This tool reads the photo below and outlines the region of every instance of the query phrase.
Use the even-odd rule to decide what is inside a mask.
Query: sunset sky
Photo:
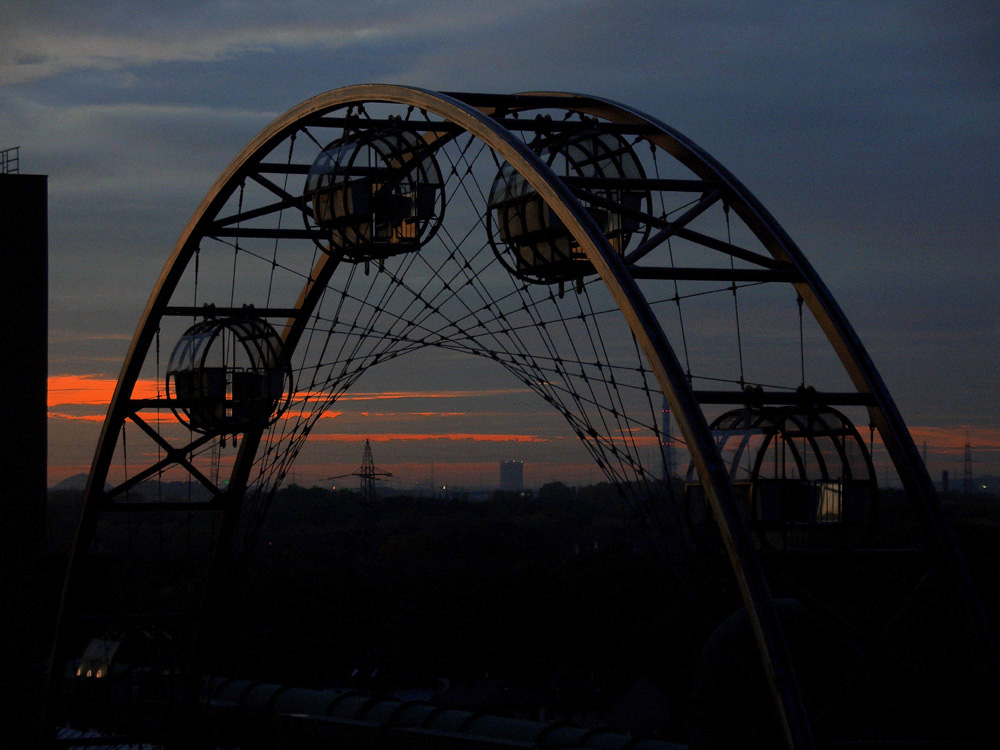
[[[994,0],[941,2],[719,3],[631,0],[284,2],[60,2],[9,0],[0,5],[0,148],[20,146],[21,172],[49,175],[50,267],[50,481],[87,471],[107,403],[140,313],[177,236],[219,173],[251,138],[278,115],[319,92],[357,83],[397,83],[439,90],[502,92],[547,89],[585,92],[631,104],[682,131],[728,167],[783,225],[826,281],[872,355],[936,478],[944,468],[960,479],[966,435],[973,446],[976,473],[1000,475],[1000,158],[1000,6]],[[497,380],[477,392],[450,392],[447,383],[414,383],[349,395],[329,417],[345,427],[329,440],[349,442],[339,460],[299,468],[306,484],[360,461],[364,437],[374,441],[378,463],[415,483],[425,480],[431,462],[443,482],[452,468],[463,482],[494,484],[499,459],[524,459],[526,482],[586,481],[572,437],[518,385]]]

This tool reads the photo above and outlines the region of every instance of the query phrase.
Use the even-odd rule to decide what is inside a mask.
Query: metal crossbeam
[[[772,269],[740,269],[696,267],[682,268],[639,266],[631,266],[630,270],[634,278],[640,279],[709,281],[740,282],[778,282],[793,283],[800,280],[800,276],[794,268]]]

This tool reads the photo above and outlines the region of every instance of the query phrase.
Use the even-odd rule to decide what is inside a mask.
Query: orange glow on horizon
[[[96,375],[52,375],[47,380],[48,395],[47,404],[49,408],[73,406],[107,407],[111,403],[117,384],[117,380]],[[527,392],[527,389],[512,389],[508,388],[453,391],[397,391],[344,393],[335,402],[375,401],[415,399],[440,399],[481,398],[489,396],[501,396]],[[138,399],[161,397],[165,395],[160,384],[156,379],[138,379],[131,396]],[[329,399],[329,393],[304,391],[293,394],[293,403]],[[60,411],[52,411],[49,417],[60,419],[81,419],[89,421],[103,421],[104,415],[73,416]],[[417,411],[407,413],[416,416],[462,416],[465,412],[439,412]],[[329,419],[341,416],[344,412],[330,409],[323,412],[320,418]],[[287,413],[286,417],[305,416],[305,411]],[[378,416],[392,416],[392,413],[377,413]]]
[[[911,436],[919,450],[925,442],[929,451],[936,453],[953,454],[960,454],[964,452],[965,443],[967,439],[974,450],[987,451],[1000,451],[1000,429],[979,427],[918,427],[910,427]]]
[[[281,415],[280,419],[284,420],[299,419],[307,419],[313,415],[309,412],[305,411],[286,411]],[[323,411],[319,416],[320,419],[334,419],[343,415],[345,412],[330,410],[329,409]]]
[[[65,405],[106,406],[111,402],[118,380],[90,375],[57,375],[48,377],[48,408]],[[158,394],[158,382],[150,379],[139,379],[132,393],[134,398],[156,398]]]
[[[337,401],[382,400],[391,400],[421,398],[442,399],[465,398],[480,398],[488,396],[507,395],[530,392],[525,388],[490,389],[449,391],[401,391],[369,392],[348,392],[339,397]]]
[[[546,420],[553,413],[540,403],[537,412],[523,405],[514,405],[512,395],[530,393],[528,388],[503,388],[495,389],[414,391],[350,392],[330,403],[328,394],[294,393],[291,408],[274,428],[275,433],[290,429],[296,419],[309,420],[316,430],[304,438],[313,443],[362,444],[367,438],[374,443],[421,442],[413,451],[427,452],[428,460],[444,467],[450,452],[458,452],[458,443],[483,445],[467,453],[487,453],[497,450],[482,444],[509,444],[531,445],[532,465],[539,466],[580,441],[567,426]],[[82,462],[82,454],[93,450],[117,384],[116,379],[95,375],[53,375],[48,378],[49,472],[50,480],[90,471]],[[994,473],[1000,450],[1000,428],[959,425],[945,426],[913,426],[908,429],[918,452],[926,445],[927,464],[936,471],[960,466],[967,439],[971,446],[976,472]],[[640,452],[644,461],[658,461],[657,438],[649,432],[626,427],[599,438],[585,437],[586,442],[598,439],[603,446],[627,444],[632,453]],[[184,428],[168,408],[140,412],[143,422],[162,428],[165,439],[174,440]],[[150,377],[138,380],[132,394],[135,399],[163,397],[163,385]],[[874,437],[877,464],[888,466],[888,458],[877,431]],[[453,399],[448,403],[394,403],[418,399]],[[264,436],[264,443],[287,439],[287,435]],[[514,433],[518,427],[538,429],[539,433]],[[475,470],[471,463],[461,470],[471,475]],[[479,428],[498,430],[502,432],[468,432]],[[862,437],[867,445],[869,430],[861,428]],[[454,403],[464,397],[480,402]],[[319,416],[311,412],[312,408],[323,409]],[[493,401],[484,404],[483,397],[493,397]],[[675,435],[675,446],[684,447]],[[442,411],[426,410],[441,405]]]
[[[309,441],[334,442],[361,442],[368,440],[375,442],[385,442],[396,440],[424,441],[429,440],[446,440],[453,441],[464,440],[492,442],[550,443],[558,439],[543,436],[515,434],[459,433],[445,434],[407,433],[341,434],[323,434],[311,433],[308,437]]]
[[[478,398],[530,393],[528,388],[505,388],[499,389],[421,391],[350,392],[343,393],[337,397],[335,402],[342,402],[376,400],[421,399],[419,398],[435,399]],[[330,394],[322,391],[301,391],[293,394],[293,401],[330,399]]]

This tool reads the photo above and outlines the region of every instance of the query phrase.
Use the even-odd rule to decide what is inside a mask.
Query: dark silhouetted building
[[[46,647],[40,629],[45,533],[47,425],[47,177],[8,172],[6,155],[0,179],[0,305],[3,362],[0,366],[0,393],[4,401],[0,419],[0,636],[6,647],[5,672],[18,678],[0,681],[9,694],[0,695],[5,711],[4,742],[15,748],[30,745],[37,729],[42,677],[41,655]]]

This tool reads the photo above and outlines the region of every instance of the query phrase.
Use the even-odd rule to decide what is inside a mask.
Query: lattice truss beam
[[[808,747],[811,733],[757,552],[782,546],[771,532],[750,533],[733,487],[751,480],[748,461],[727,466],[707,423],[734,408],[836,406],[867,435],[878,435],[914,502],[935,569],[968,600],[965,575],[939,522],[928,480],[888,394],[850,327],[810,266],[772,218],[733,177],[688,140],[651,118],[599,99],[558,95],[438,95],[395,87],[359,87],[316,97],[273,123],[244,150],[216,183],[181,237],[140,322],[97,452],[56,655],[66,656],[70,616],[87,611],[79,561],[114,543],[144,547],[116,585],[139,592],[106,619],[151,608],[189,618],[195,660],[206,659],[204,619],[213,617],[234,560],[245,560],[275,492],[301,456],[317,457],[339,429],[338,411],[358,389],[377,390],[395,378],[409,390],[484,391],[484,385],[548,404],[554,419],[536,421],[537,431],[567,462],[585,455],[657,537],[666,563],[675,573],[713,567],[697,560],[691,508],[663,478],[663,445],[670,438],[676,464],[692,464],[688,479],[703,486],[714,549],[735,578],[719,588],[740,593],[766,665],[786,743]],[[265,390],[269,418],[239,423],[239,404],[214,418],[176,363],[197,349],[189,332],[198,322],[247,318],[266,322],[282,342],[256,359],[258,368],[282,369],[285,385],[279,396]],[[860,634],[866,644],[883,643],[912,599],[907,589],[892,613],[863,626],[843,602],[815,601],[827,622]],[[156,549],[186,549],[183,568],[157,574],[176,578],[168,601],[145,599]],[[813,716],[827,733],[836,725],[837,707],[864,670],[861,660],[839,677]],[[669,438],[661,432],[663,401],[669,402],[680,434]],[[223,358],[235,359],[240,337],[220,338]],[[764,434],[750,431],[740,451],[763,448]],[[772,587],[797,591],[790,578],[772,571]],[[163,494],[166,480],[186,482],[187,492]],[[860,533],[837,538],[860,549],[870,542]]]

